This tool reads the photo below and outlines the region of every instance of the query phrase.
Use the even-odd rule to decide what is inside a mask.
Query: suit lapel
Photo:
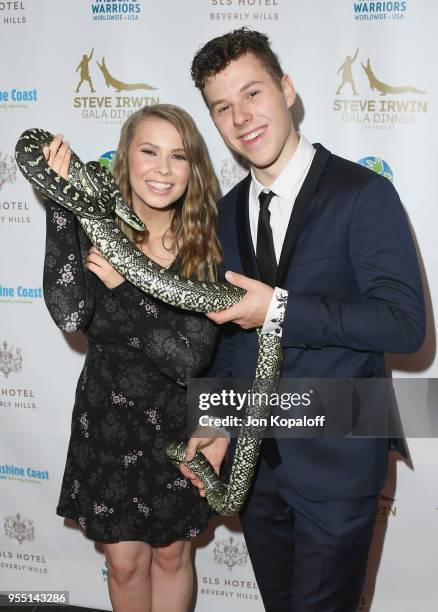
[[[236,225],[238,246],[244,275],[256,279],[260,280],[260,275],[258,270],[256,257],[252,240],[249,221],[249,192],[251,181],[251,173],[241,182],[237,195],[236,206]]]
[[[320,144],[315,144],[316,152],[305,180],[296,198],[288,225],[277,271],[276,286],[282,287],[292,259],[293,254],[308,207],[313,198],[317,188],[319,180],[330,157],[331,153]],[[236,225],[238,245],[244,275],[259,280],[260,276],[250,230],[249,217],[249,191],[251,183],[251,173],[242,181],[238,190],[236,201]]]
[[[297,241],[309,206],[313,198],[325,166],[330,158],[331,153],[320,144],[315,144],[316,152],[312,161],[309,171],[299,192],[295,201],[287,229],[283,246],[277,271],[276,282],[276,286],[283,287],[286,274],[290,266]]]

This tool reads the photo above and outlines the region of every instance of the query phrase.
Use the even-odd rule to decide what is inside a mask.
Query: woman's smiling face
[[[136,127],[133,139],[128,148],[128,158],[129,176],[132,192],[132,203],[134,210],[139,211],[143,205],[152,210],[168,208],[182,196],[187,188],[190,177],[190,170],[183,144],[181,137],[176,128],[166,120],[156,117],[150,117],[145,119]]]

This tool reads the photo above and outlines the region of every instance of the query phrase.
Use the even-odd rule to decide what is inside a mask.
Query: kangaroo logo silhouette
[[[369,58],[366,65],[360,63],[363,69],[368,78],[370,87],[373,91],[375,89],[380,92],[380,95],[393,94],[415,93],[420,94],[425,94],[426,92],[419,89],[415,87],[409,86],[394,86],[386,84],[377,78],[374,73],[371,67],[370,60]]]
[[[143,83],[129,84],[123,82],[118,79],[114,78],[109,71],[105,63],[105,57],[102,58],[102,63],[97,62],[97,66],[98,65],[105,79],[107,87],[112,86],[117,92],[135,90],[141,89],[150,90],[155,90],[156,88],[147,84]]]

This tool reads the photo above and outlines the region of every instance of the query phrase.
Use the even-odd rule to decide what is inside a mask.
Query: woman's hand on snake
[[[44,147],[43,152],[48,165],[51,168],[58,174],[67,180],[68,178],[68,174],[71,158],[71,151],[69,143],[63,140],[63,134],[57,134],[53,139],[49,146]]]
[[[233,285],[246,290],[246,295],[240,302],[225,310],[209,313],[206,316],[218,324],[228,323],[232,321],[244,329],[249,329],[262,327],[267,314],[274,290],[268,285],[240,274],[228,271],[225,275],[226,280]]]
[[[229,446],[229,440],[226,436],[214,437],[211,435],[208,437],[202,437],[202,432],[199,428],[190,439],[187,444],[186,453],[186,460],[189,461],[193,459],[197,451],[201,451],[211,464],[218,476],[223,461]],[[180,464],[180,470],[183,475],[190,480],[193,485],[199,489],[199,494],[203,497],[205,497],[202,481],[184,464]]]
[[[89,252],[86,261],[86,268],[97,276],[105,285],[109,290],[114,289],[125,281],[124,277],[120,275],[100,253],[94,245]]]

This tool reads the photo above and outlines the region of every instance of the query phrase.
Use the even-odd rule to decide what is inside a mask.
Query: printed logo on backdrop
[[[220,173],[220,177],[219,181],[223,194],[225,194],[231,189],[247,175],[248,171],[235,161],[234,158],[230,157],[221,160]]]
[[[0,220],[1,224],[26,224],[31,222],[30,209],[29,211],[28,203],[24,201],[6,200],[0,200]]]
[[[13,155],[3,154],[0,150],[0,192],[4,185],[9,184],[15,183],[17,176],[17,166]]]
[[[5,517],[4,526],[5,535],[9,538],[17,540],[21,546],[26,541],[32,542],[35,538],[35,531],[33,521],[24,517],[23,517],[18,513],[14,516]]]
[[[20,0],[12,0],[7,1],[0,1],[0,24],[5,26],[10,25],[20,25],[26,23],[26,10],[25,3]]]
[[[112,150],[104,153],[100,156],[98,160],[101,165],[111,171],[115,160],[116,155],[116,151]]]
[[[381,494],[379,497],[379,501],[376,514],[376,519],[375,521],[376,525],[380,525],[385,526],[388,524],[388,520],[392,517],[397,517],[397,507],[395,504],[395,498]]]
[[[6,379],[12,373],[20,373],[22,370],[22,358],[21,349],[10,346],[4,341],[0,350],[0,370]]]
[[[48,574],[47,561],[45,557],[34,550],[32,552],[24,552],[24,550],[29,551],[29,546],[33,545],[36,539],[36,531],[34,521],[18,513],[14,515],[4,517],[3,527],[5,536],[10,539],[20,544],[20,551],[3,549],[0,549],[0,570],[7,569],[21,573],[24,571],[43,574]]]
[[[0,198],[0,224],[10,224],[31,223],[31,218],[27,202],[6,199],[4,200]],[[0,151],[0,193],[3,189],[2,197],[8,198],[8,186],[15,184],[17,177],[17,167],[14,156]]]
[[[95,0],[90,3],[90,13],[94,21],[108,22],[115,22],[137,21],[141,12],[142,7],[140,2],[134,2],[130,0],[119,0],[115,1],[101,0]]]
[[[247,564],[248,560],[248,552],[245,543],[242,541],[237,541],[231,536],[227,539],[220,540],[215,543],[213,551],[214,559],[217,564],[226,566],[231,571],[236,566],[243,566]]]
[[[0,110],[8,110],[27,109],[36,102],[38,101],[38,90],[33,87],[13,87],[5,89],[0,85]]]
[[[279,8],[280,10],[280,0],[209,0],[209,19],[212,21],[217,21],[224,24],[228,24],[233,21],[246,21],[251,22],[253,27],[256,27],[258,23],[266,23],[270,21],[277,21],[280,17]]]
[[[386,178],[391,182],[394,182],[394,175],[392,170],[386,161],[379,157],[370,156],[360,159],[357,163],[369,169]]]
[[[0,284],[0,304],[18,304],[33,305],[34,301],[39,302],[43,299],[43,295],[42,288],[39,286],[30,287],[20,284],[11,286]]]
[[[50,479],[48,470],[44,470],[30,466],[18,466],[14,464],[0,464],[0,481],[15,481],[25,483],[23,484],[41,485]]]
[[[13,381],[17,375],[21,375],[23,368],[23,360],[22,349],[12,346],[5,341],[1,344],[0,351],[0,371],[2,374],[2,386],[0,386],[0,410],[10,410],[15,409],[24,410],[35,410],[36,408],[34,391],[30,388],[16,387],[9,386]]]
[[[137,81],[129,75],[125,74],[126,70],[121,68],[117,61],[117,57],[108,57],[102,56],[94,60],[94,47],[89,54],[83,54],[76,68],[75,87],[75,95],[73,99],[73,107],[78,110],[84,120],[90,120],[102,123],[120,123],[141,107],[159,103],[161,99],[156,95],[149,95],[153,91],[157,91],[156,87],[143,80]]]
[[[256,581],[250,579],[238,577],[238,573],[241,568],[245,568],[245,575],[249,564],[249,560],[247,548],[243,540],[236,540],[233,536],[216,541],[212,552],[214,561],[220,569],[224,568],[226,573],[233,572],[233,577],[224,577],[223,574],[219,575],[212,574],[200,576],[200,596],[207,598],[214,598],[232,600],[260,600],[259,590]]]
[[[341,123],[353,123],[364,129],[394,129],[405,124],[414,124],[425,116],[428,110],[427,92],[416,84],[409,82],[408,78],[401,84],[393,81],[379,59],[375,63],[370,57],[364,58],[360,57],[358,48],[354,54],[345,56],[337,70],[337,87],[332,109]]]
[[[405,19],[406,15],[408,1],[403,1],[391,0],[379,1],[369,0],[361,1],[353,0],[353,7],[355,20],[367,22],[368,21],[398,20]]]

